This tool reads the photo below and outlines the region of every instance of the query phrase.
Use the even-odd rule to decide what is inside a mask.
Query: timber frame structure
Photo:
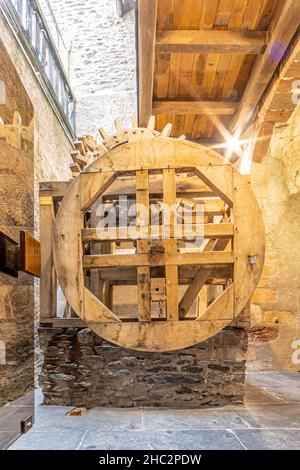
[[[204,340],[226,326],[243,322],[240,313],[248,304],[259,278],[264,258],[264,231],[260,211],[251,190],[249,178],[237,171],[252,162],[261,162],[266,154],[275,124],[286,123],[298,103],[300,71],[299,1],[295,0],[167,0],[139,0],[138,10],[139,117],[133,121],[132,129],[124,129],[116,120],[116,132],[112,137],[100,128],[101,144],[90,136],[81,137],[74,145],[72,171],[74,182],[41,183],[41,222],[42,234],[41,324],[67,326],[89,326],[102,337],[121,346],[144,350],[169,350],[181,348]],[[104,229],[99,243],[95,205],[105,202],[116,208],[119,196],[128,196],[132,201],[141,202],[148,207],[147,224],[153,203],[189,203],[192,214],[196,203],[200,201],[204,209],[202,224],[192,223],[192,229],[200,232],[204,242],[192,253],[188,250],[187,236],[177,241],[172,220],[169,225],[173,234],[167,241],[163,239],[161,221],[156,228],[160,241],[152,239],[143,215],[137,213],[136,225],[150,237],[128,240],[117,227],[117,233]],[[64,318],[57,318],[56,299],[56,274],[67,300]],[[127,296],[131,296],[133,285],[136,289],[136,312],[117,302],[125,293],[115,293],[123,287]],[[231,141],[238,141],[238,149],[230,148]],[[71,233],[68,223],[76,230]]]
[[[163,0],[140,0],[138,15],[139,59],[139,124],[145,126],[150,116],[155,113],[157,120],[157,128],[161,131],[168,121],[173,124],[172,136],[177,137],[183,134],[189,139],[217,149],[229,160],[243,166],[242,158],[261,163],[268,149],[274,125],[286,123],[291,116],[299,100],[300,60],[300,9],[298,0]],[[227,146],[232,138],[241,142],[241,151],[238,155]]]
[[[155,130],[155,119],[151,116],[147,128],[139,128],[134,118],[133,129],[124,129],[116,120],[116,135],[110,136],[101,128],[102,143],[98,143],[93,137],[87,136],[75,143],[78,150],[72,154],[74,161],[72,167],[74,179],[70,182],[42,183],[40,187],[42,268],[41,279],[41,324],[64,325],[86,325],[106,340],[126,348],[150,351],[164,351],[180,349],[200,342],[212,336],[229,324],[234,324],[247,304],[258,282],[264,262],[265,241],[262,215],[251,189],[248,177],[243,176],[214,151],[195,143],[169,137],[172,128],[169,124],[161,133]],[[132,213],[137,234],[134,238],[125,226],[120,223],[121,201],[125,197],[137,206]],[[122,310],[121,293],[117,291],[121,286],[135,287],[137,311]],[[63,318],[56,318],[56,277],[66,298],[67,307]],[[182,205],[188,206],[188,212],[182,211],[179,223],[175,212],[166,219],[166,207],[178,207]],[[115,211],[118,215],[113,226],[100,225],[105,213]],[[151,215],[157,206],[162,206],[162,213],[154,225]],[[248,238],[249,226],[252,231]]]

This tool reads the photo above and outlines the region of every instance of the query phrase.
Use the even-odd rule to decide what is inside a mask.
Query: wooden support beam
[[[47,317],[44,317],[40,318],[40,326],[49,327],[49,326],[53,327],[64,328],[86,328],[86,325],[87,326],[85,322],[79,318],[59,318]]]
[[[259,125],[255,137],[255,141],[253,145],[252,161],[256,163],[261,163],[268,150],[272,136],[273,130],[275,123],[264,122]]]
[[[45,317],[56,317],[57,293],[57,280],[54,267],[53,252],[54,229],[55,219],[53,203],[52,197],[40,197],[40,231],[41,253],[41,268],[40,291],[40,316],[42,320]]]
[[[238,102],[222,101],[215,101],[211,100],[203,101],[180,101],[178,100],[174,101],[164,100],[159,101],[154,101],[153,104],[152,114],[194,114],[217,115],[232,115],[236,110],[238,106]]]
[[[231,128],[240,132],[246,128],[253,117],[257,106],[264,92],[276,69],[284,55],[294,35],[299,28],[300,20],[300,15],[299,0],[285,0],[278,3],[268,34],[269,38],[268,44],[263,55],[258,56],[254,64],[241,101],[240,100],[239,108],[231,124]]]
[[[138,46],[139,84],[139,127],[146,127],[149,119],[152,114],[152,105],[153,87],[154,75],[155,53],[156,21],[157,23],[157,0],[140,0],[138,3]]]
[[[137,281],[138,303],[138,315],[139,321],[147,322],[151,322],[151,303],[150,299],[151,285],[150,266],[141,266],[137,268]],[[147,228],[149,224],[149,172],[146,170],[141,170],[136,172],[136,192],[137,214],[137,226]],[[149,242],[147,238],[137,241],[137,253],[147,255],[149,252]]]
[[[40,277],[41,273],[41,249],[40,242],[32,236],[29,232],[21,230],[20,233],[20,270],[31,274],[35,276]]]
[[[164,209],[169,213],[167,218],[165,211],[163,220],[164,226],[168,226],[170,233],[170,237],[175,237],[175,225],[176,187],[176,174],[175,169],[165,169],[163,172],[163,195]],[[166,316],[168,321],[175,321],[179,319],[178,306],[178,297],[179,293],[178,288],[178,265],[174,264],[166,265],[165,270],[166,292]],[[164,241],[164,247],[166,256],[176,256],[177,252],[177,242],[175,238],[169,238]]]
[[[170,230],[168,226],[163,225],[161,226],[150,226],[140,227],[138,234],[136,227],[132,227],[134,231],[131,231],[131,227],[128,227],[127,234],[123,227],[103,228],[87,228],[82,230],[82,242],[99,242],[105,240],[115,241],[124,240],[131,240],[135,239],[140,240],[157,239],[157,237],[162,238],[164,234],[169,234]],[[181,240],[194,237],[214,239],[225,238],[232,238],[234,233],[232,224],[228,223],[215,224],[194,224],[191,228],[190,224],[185,226],[177,225],[174,228],[174,237]]]
[[[244,54],[261,54],[265,49],[267,42],[266,32],[262,31],[216,30],[209,30],[161,30],[157,31],[156,44],[156,53],[195,53],[199,54],[216,53],[224,54],[225,53],[231,54],[235,53]]]
[[[232,252],[218,252],[201,252],[179,253],[157,253],[149,255],[145,254],[97,255],[83,255],[83,267],[86,269],[130,266],[134,267],[143,266],[152,266],[150,267],[169,265],[176,265],[176,266],[197,264],[206,265],[221,265],[232,264],[234,261]]]
[[[40,182],[39,187],[39,192],[40,196],[62,197],[64,196],[68,188],[72,181],[72,180],[68,181],[58,181]]]
[[[289,119],[297,105],[297,97],[299,96],[297,86],[300,75],[300,32],[298,32],[293,39],[288,52],[280,64],[268,85],[257,110],[257,119],[245,131],[243,135],[243,139],[250,139],[249,144],[252,155],[252,162],[261,163],[268,150],[274,127],[276,123],[285,123]]]
[[[113,268],[103,269],[98,273],[101,280],[109,280],[112,285],[125,285],[129,282],[129,285],[136,285],[137,276],[135,267]],[[215,283],[222,284],[224,281],[232,276],[232,267],[230,265],[224,267],[222,266],[203,268],[211,271],[211,276],[207,282],[210,283]],[[198,271],[199,267],[196,265],[179,266],[179,284],[187,285],[193,280]],[[152,267],[151,270],[152,279],[163,277],[163,267]]]

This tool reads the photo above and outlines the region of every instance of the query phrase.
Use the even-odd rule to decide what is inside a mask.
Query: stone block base
[[[244,329],[228,327],[206,342],[183,350],[163,353],[150,353],[127,350],[108,343],[95,335],[89,329],[67,328],[45,328],[40,328],[40,336],[45,359],[41,379],[45,404],[80,406],[89,408],[98,406],[134,407],[139,406],[188,407],[193,408],[242,403],[244,398],[245,356],[247,348],[247,335]]]

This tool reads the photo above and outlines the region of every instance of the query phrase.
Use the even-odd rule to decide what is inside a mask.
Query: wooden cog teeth
[[[74,142],[74,146],[75,148],[81,155],[85,156],[85,148],[83,143],[82,140],[78,140]]]
[[[162,136],[165,137],[169,137],[171,133],[172,129],[172,124],[170,123],[168,123],[164,128],[161,133]]]
[[[156,119],[155,121],[155,116],[152,115],[149,120],[148,123],[147,128],[152,131],[156,130],[155,129]]]
[[[178,140],[186,140],[186,136],[184,135],[180,135],[182,136],[178,137]]]
[[[127,129],[123,127],[119,119],[115,119],[114,123],[116,131],[115,134],[111,135],[101,126],[98,130],[103,142],[99,142],[94,136],[90,134],[79,137],[74,143],[75,150],[71,152],[71,157],[73,162],[70,166],[72,172],[72,176],[75,177],[96,159],[102,156],[109,151],[116,147],[136,140],[152,138],[167,137],[171,136],[172,124],[168,123],[161,132],[155,130],[156,118],[154,115],[150,116],[147,126],[144,128],[138,127],[138,123],[136,114],[133,114],[132,119],[132,128]],[[186,138],[183,134],[178,140],[183,140]],[[15,116],[15,120],[17,120],[17,116]]]
[[[124,131],[120,122],[117,118],[114,122],[116,130],[117,130],[117,133],[123,133],[123,131]]]
[[[132,128],[134,128],[134,129],[138,127],[138,123],[136,114],[134,113],[132,117]]]
[[[104,128],[99,128],[99,132],[101,137],[102,137],[104,145],[105,145],[105,142],[110,140],[110,135],[106,132]]]
[[[22,126],[22,120],[20,115],[16,110],[13,115],[13,123],[12,121],[13,126],[19,127]]]

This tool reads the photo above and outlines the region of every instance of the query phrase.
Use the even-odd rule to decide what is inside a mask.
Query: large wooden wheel
[[[59,282],[68,302],[76,314],[96,333],[105,339],[121,346],[138,350],[157,351],[176,350],[204,341],[235,320],[249,300],[259,280],[264,260],[264,229],[261,213],[247,178],[240,175],[232,165],[224,163],[223,157],[203,146],[181,139],[168,138],[169,127],[161,134],[155,131],[152,118],[147,129],[136,128],[124,131],[117,122],[117,134],[111,138],[102,131],[104,142],[98,145],[89,138],[82,139],[77,146],[76,162],[81,167],[62,200],[56,219],[54,251],[55,265]],[[127,195],[130,207],[135,203],[143,205],[144,210],[137,209],[131,216],[135,221],[133,233],[120,223],[120,197]],[[165,207],[170,206],[178,207],[188,207],[179,220],[173,213],[166,218]],[[98,226],[113,208],[117,215],[114,227]],[[158,206],[164,208],[155,226],[150,216]],[[182,232],[182,223],[190,220]]]

